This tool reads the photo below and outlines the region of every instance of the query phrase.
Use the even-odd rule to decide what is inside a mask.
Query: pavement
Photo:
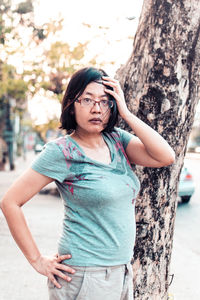
[[[47,279],[35,271],[24,257],[11,236],[6,222],[1,210],[0,211],[0,300],[44,300],[48,299],[47,284],[46,286]],[[27,221],[31,231],[41,252],[45,255],[55,254],[57,251],[57,239],[59,235],[59,230],[61,225],[62,215],[62,204],[60,198],[50,195],[46,195],[38,194],[22,208],[23,210]],[[0,199],[5,192],[15,179],[23,173],[25,169],[29,167],[35,156],[34,152],[29,152],[26,160],[20,157],[16,162],[16,169],[13,171],[0,171]]]
[[[200,236],[199,232],[200,224],[200,174],[200,153],[187,153],[185,160],[187,166],[192,174],[195,184],[195,192],[188,204],[179,204],[177,210],[175,224],[175,229],[173,243],[172,259],[170,267],[171,271],[170,273],[175,275],[170,289],[176,300],[200,300],[200,252]]]

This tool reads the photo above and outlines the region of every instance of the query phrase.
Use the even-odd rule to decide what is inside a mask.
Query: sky
[[[103,0],[99,1],[91,0],[83,0],[85,1],[77,0],[58,0],[54,1],[44,0],[40,0],[35,7],[35,11],[37,16],[36,20],[42,23],[45,18],[53,18],[57,15],[61,14],[66,18],[66,23],[71,24],[82,22],[82,21],[94,24],[111,25],[113,20],[117,17],[127,17],[138,16],[141,10],[142,0],[125,0],[121,1],[111,0]]]
[[[58,0],[54,1],[44,0],[35,0],[34,10],[35,20],[36,24],[41,25],[52,20],[63,18],[63,29],[60,35],[61,40],[68,43],[72,47],[76,46],[79,42],[83,43],[86,41],[90,41],[87,52],[85,56],[86,61],[96,56],[96,61],[105,65],[104,70],[111,76],[113,76],[120,65],[126,63],[132,51],[133,38],[136,31],[141,10],[143,1],[141,0],[125,0],[121,1],[113,0],[103,0],[99,1],[89,0],[75,0],[71,1],[67,0]],[[45,111],[44,95],[36,95],[34,101],[30,101],[29,106],[35,120],[37,116],[36,124],[40,124],[45,123],[49,114],[49,106]],[[40,105],[40,115],[38,115],[38,105]],[[16,3],[22,2],[19,0],[12,0]],[[56,115],[59,116],[59,110],[56,110]],[[109,64],[112,60],[113,64]]]
[[[121,1],[113,0],[103,0],[99,1],[89,0],[75,0],[71,1],[67,0],[58,0],[54,1],[44,0],[37,0],[38,5],[35,5],[35,20],[38,24],[42,24],[48,19],[64,18],[62,40],[67,42],[74,47],[79,42],[84,42],[90,40],[90,45],[87,55],[99,56],[99,60],[107,62],[111,60],[115,62],[115,66],[109,70],[113,75],[117,67],[128,59],[131,53],[134,34],[137,28],[139,16],[141,11],[143,0],[125,0]],[[90,29],[82,23],[91,25]],[[105,39],[109,40],[109,44],[105,43]],[[134,17],[136,18],[132,20],[127,19]],[[103,27],[103,29],[99,30],[99,26]],[[133,37],[129,39],[126,37]]]

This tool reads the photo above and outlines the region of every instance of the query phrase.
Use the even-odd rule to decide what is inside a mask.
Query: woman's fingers
[[[104,82],[104,80],[107,81],[114,82],[112,83],[119,82],[113,78],[112,78],[108,76],[102,76],[103,80]]]
[[[53,273],[49,274],[48,279],[49,277],[49,279],[57,288],[61,288],[62,287],[56,279],[56,277],[59,277],[68,282],[69,282],[73,279],[71,277],[65,274],[57,269],[55,269]],[[71,268],[68,269],[71,269],[71,273],[74,273]]]
[[[71,255],[70,254],[58,256],[60,255],[56,254],[57,262],[62,262],[60,261],[66,260],[71,258]]]
[[[74,274],[75,272],[76,271],[72,268],[64,264],[59,264],[59,263],[55,266],[56,268],[57,269],[62,270],[68,273]]]
[[[70,282],[72,278],[66,274],[62,272],[57,269],[54,271],[54,275],[56,275],[56,276],[61,278],[66,281]]]
[[[53,275],[52,274],[48,276],[48,278],[57,288],[61,288],[62,287],[57,281]]]
[[[75,272],[75,270],[74,269],[70,267],[65,264],[60,263],[64,260],[72,258],[71,257],[71,255],[70,254],[64,255],[59,256],[58,254],[54,255],[56,256],[56,260],[57,264],[55,266],[56,269],[59,269],[69,273],[74,274]]]
[[[121,96],[119,97],[124,98],[123,92],[121,88],[120,83],[116,80],[109,77],[105,77],[106,79],[107,80],[103,80],[103,84],[106,86],[104,87],[109,86],[113,88],[113,90],[107,89],[106,87],[105,92],[106,92],[110,94],[115,97],[117,96]]]
[[[111,87],[115,90],[116,89],[121,89],[121,88],[118,82],[114,82],[108,81],[110,82],[105,81],[107,82],[103,81],[104,85],[106,86],[106,85]]]
[[[114,88],[121,88],[119,82],[119,81],[109,77],[103,77],[103,83],[106,85],[108,85]]]
[[[108,86],[113,88],[114,89],[105,88],[105,92],[109,94],[114,97],[117,103],[118,110],[121,117],[124,118],[126,117],[129,112],[129,110],[128,110],[124,96],[124,94],[119,82],[119,81],[109,77],[104,77],[103,75],[102,80],[103,78],[103,84],[108,87]]]
[[[61,288],[61,286],[57,280],[56,281],[56,277],[59,277],[68,282],[70,282],[72,278],[65,273],[63,273],[66,272],[70,274],[74,274],[75,272],[76,271],[72,268],[66,265],[61,263],[64,260],[72,258],[70,254],[58,256],[60,255],[56,254],[54,256],[53,262],[54,261],[50,272],[48,272],[49,274],[47,275],[49,279],[57,288]],[[61,271],[65,271],[63,272]]]

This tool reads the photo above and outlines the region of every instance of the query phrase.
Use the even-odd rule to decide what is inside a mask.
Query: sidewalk
[[[10,233],[6,222],[1,210],[0,211],[0,293],[0,300],[48,300],[47,278],[36,272],[30,265],[16,245]],[[57,253],[57,241],[62,218],[62,203],[60,199],[51,195],[42,195],[38,194],[22,208],[30,229],[41,252],[45,255],[51,255]],[[34,152],[28,152],[26,161],[21,157],[16,160],[16,169],[13,171],[0,171],[0,198],[14,181],[19,176],[30,166],[35,157]]]
[[[23,157],[17,157],[15,161],[15,170],[11,171],[10,172],[9,167],[7,164],[6,168],[6,171],[0,171],[0,197],[4,194],[7,189],[14,181],[19,176],[30,166],[35,157],[35,155],[33,151],[30,152],[28,152],[25,160]]]

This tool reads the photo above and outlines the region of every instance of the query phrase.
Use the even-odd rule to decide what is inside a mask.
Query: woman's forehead
[[[106,95],[105,90],[105,86],[100,82],[92,82],[88,84],[85,89],[83,93],[83,94],[94,95],[94,96],[96,95],[100,96],[98,95],[104,96]]]

